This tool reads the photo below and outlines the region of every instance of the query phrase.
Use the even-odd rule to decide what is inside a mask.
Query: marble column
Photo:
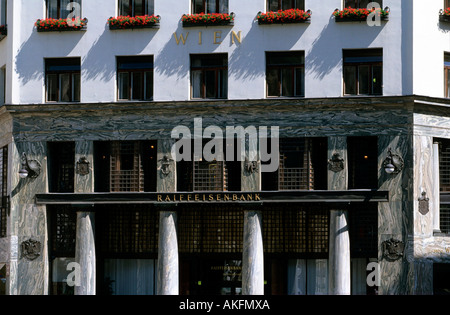
[[[96,261],[95,238],[94,239],[95,232],[94,230],[95,224],[94,220],[95,216],[93,212],[83,211],[77,211],[76,234],[76,245],[75,260],[79,265],[80,275],[79,286],[75,285],[75,295],[96,295]]]
[[[263,251],[262,228],[262,213],[256,209],[244,209],[243,253],[242,272],[242,291],[243,295],[264,295],[264,258]],[[242,161],[241,191],[261,191],[261,169],[259,161],[255,163],[258,168],[251,170],[246,167],[246,161]],[[246,148],[250,157],[254,156],[256,152],[252,152],[252,148],[258,148],[254,145],[248,145],[252,141],[258,141],[253,137],[249,137]]]
[[[177,235],[177,213],[174,209],[164,207],[160,210],[159,233],[158,258],[157,277],[157,295],[179,295],[179,265]],[[176,192],[176,165],[174,157],[171,156],[171,148],[173,144],[173,140],[158,140],[157,149],[158,168],[157,183],[157,192]]]
[[[433,199],[433,233],[441,233],[440,226],[440,181],[439,158],[439,143],[434,143],[433,146]]]
[[[334,295],[351,295],[351,279],[350,256],[350,247],[348,223],[348,212],[344,209],[333,209],[330,213],[330,224],[328,274],[329,272],[329,294]],[[328,154],[330,161],[334,155],[343,161],[343,169],[338,169],[330,167],[328,173],[328,190],[347,190],[348,184],[348,166],[347,141],[347,137],[330,137],[328,141]]]

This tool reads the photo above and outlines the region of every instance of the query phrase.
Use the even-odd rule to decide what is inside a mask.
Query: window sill
[[[352,23],[357,22],[367,22],[367,18],[369,17],[360,18],[356,17],[347,17],[339,18],[335,17],[335,22],[338,23],[348,22]],[[389,17],[387,16],[385,17],[381,17],[381,21],[389,21]]]
[[[433,231],[433,236],[436,237],[450,237],[450,233],[445,233],[438,231]]]
[[[182,20],[182,27],[194,27],[223,26],[234,26],[234,22],[235,14],[231,13],[227,16],[231,17],[231,20],[222,20],[216,21],[218,20],[212,21],[205,21],[201,19],[198,19],[194,21],[184,21],[183,19],[188,16],[200,16],[199,14],[187,15],[183,15]]]
[[[54,32],[80,32],[87,31],[87,27],[84,27],[80,28],[62,28],[56,29],[52,28],[46,29],[37,29],[37,32],[41,33]]]
[[[153,24],[141,25],[136,25],[124,27],[122,27],[115,25],[109,25],[109,29],[112,30],[126,30],[145,29],[159,29],[160,27],[160,23],[151,23]]]

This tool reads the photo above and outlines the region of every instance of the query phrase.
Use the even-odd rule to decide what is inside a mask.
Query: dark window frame
[[[193,14],[208,13],[208,14],[213,13],[228,13],[229,7],[229,0],[198,0],[192,0],[191,5]],[[215,8],[214,12],[209,12],[208,8],[208,4],[210,1],[215,3]],[[221,12],[220,7],[221,9],[221,2],[225,1],[227,10],[227,12]],[[202,4],[200,5],[197,2],[202,2]],[[201,6],[199,10],[198,6]]]
[[[450,8],[450,0],[445,0],[444,5],[444,7],[445,9]]]
[[[366,96],[383,95],[383,49],[343,49],[343,96]],[[368,68],[369,79],[367,83],[367,88],[369,93],[361,93],[360,89],[361,87],[360,77],[362,68]],[[348,81],[347,83],[346,71],[353,68],[354,72],[354,76],[353,78],[354,82],[353,91],[356,93],[347,93]],[[380,93],[376,92],[374,82],[375,76],[374,69],[379,66],[381,72],[380,77]],[[373,58],[377,59],[381,56],[381,61],[364,61],[364,58]],[[359,59],[359,61],[345,61],[349,59]]]
[[[117,101],[149,101],[153,100],[154,96],[154,58],[152,54],[147,56],[137,56],[133,57],[127,56],[117,56]],[[120,78],[122,74],[128,74],[128,80],[127,84],[128,88],[126,92],[129,98],[121,98],[121,78]],[[138,74],[142,75],[141,76],[140,81],[140,91],[138,97],[135,97],[134,77]],[[143,65],[148,64],[152,65],[149,67],[140,67],[121,69],[121,64],[126,64],[128,63],[138,63]],[[151,79],[150,86],[150,92],[148,92],[147,87],[147,74],[150,74]]]
[[[450,98],[450,53],[444,53],[444,97],[446,98]]]
[[[214,53],[212,54],[190,54],[191,86],[191,99],[227,99],[228,95],[228,53]],[[214,72],[214,89],[213,96],[208,96],[208,92],[207,75],[208,72]],[[218,59],[216,60],[222,59],[222,65],[217,64],[215,65],[193,65],[197,58],[200,62]],[[199,93],[200,97],[195,97],[194,75],[200,72],[200,82]]]
[[[69,14],[71,13],[66,10],[67,9],[62,7],[62,1],[65,1],[63,0],[47,0],[45,1],[46,9],[46,16],[47,18],[60,19],[67,19]],[[53,17],[50,11],[50,1],[55,2],[56,2],[57,11],[57,15]],[[82,9],[82,1],[80,0],[70,0],[70,1],[66,3],[75,2],[76,2],[80,5],[80,9]],[[63,12],[68,13],[67,16],[63,16]],[[81,16],[81,11],[80,14]]]
[[[48,171],[48,178],[49,192],[60,193],[74,193],[75,189],[75,142],[71,141],[66,141],[62,142],[48,142],[47,147],[49,164]]]
[[[290,52],[266,52],[266,95],[268,98],[283,97],[305,97],[305,66],[304,51],[292,51]],[[276,58],[283,57],[287,57],[297,55],[296,58],[300,57],[304,61],[301,63],[290,63],[286,62],[285,64],[271,64],[269,60],[274,57]],[[284,91],[284,85],[283,72],[287,70],[291,70],[290,90],[292,90],[292,95],[283,95]],[[274,89],[270,85],[268,77],[271,71],[276,71],[277,79],[277,84],[276,88],[277,92],[277,95],[271,95],[270,90]],[[301,70],[302,83],[300,87],[300,91],[297,90],[297,84],[296,80],[297,70]]]
[[[267,10],[268,11],[275,11],[291,9],[296,9],[305,10],[305,0],[267,0],[266,4]]]
[[[81,96],[81,58],[77,57],[69,57],[65,58],[45,58],[45,76],[46,98],[46,103],[74,102],[80,102]],[[69,100],[63,100],[61,78],[67,75],[69,76]],[[51,82],[50,81],[50,76],[56,76],[56,99],[54,99],[49,95]],[[50,69],[53,65],[56,69]],[[75,84],[78,83],[78,91]]]
[[[344,8],[352,7],[353,8],[357,8],[366,9],[368,4],[371,2],[378,2],[381,8],[383,4],[382,0],[344,0],[343,2]],[[354,3],[354,6],[352,6],[352,3]],[[365,6],[364,4],[365,2]]]
[[[8,146],[3,146],[5,147],[0,148],[1,160],[0,169],[1,173],[0,180],[1,184],[0,195],[0,216],[1,214],[0,221],[0,238],[7,237],[7,216],[9,215],[10,201],[8,193]]]
[[[154,14],[154,0],[140,0],[142,1],[140,11],[141,9],[142,14],[136,14],[136,1],[134,0],[119,0],[118,3],[118,10],[119,16],[129,16],[133,17],[137,16],[152,15]],[[124,13],[123,4],[124,2],[128,2],[128,11]],[[153,12],[149,12],[149,5],[151,5],[153,9]]]

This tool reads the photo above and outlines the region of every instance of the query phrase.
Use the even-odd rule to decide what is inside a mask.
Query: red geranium
[[[160,22],[160,16],[152,15],[146,15],[144,16],[134,16],[136,17],[126,16],[111,17],[108,19],[108,23],[110,27],[115,27],[123,29],[129,28],[146,26],[153,25]]]
[[[258,22],[264,24],[278,23],[301,22],[308,20],[311,16],[311,11],[306,11],[298,9],[290,9],[286,10],[272,11],[265,13],[258,13],[257,18]]]

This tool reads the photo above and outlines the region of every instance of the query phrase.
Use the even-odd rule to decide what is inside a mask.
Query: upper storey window
[[[445,0],[444,8],[445,7],[446,8],[450,8],[450,0]]]
[[[267,7],[268,11],[275,11],[282,10],[297,9],[304,10],[305,8],[304,0],[267,0]]]
[[[46,88],[46,102],[80,102],[80,84],[81,79],[80,77],[81,63],[80,58],[53,58],[45,60]]]
[[[131,16],[135,17],[136,16],[153,15],[154,13],[154,0],[119,0],[119,15],[122,16]]]
[[[343,56],[344,60],[343,68],[344,76],[344,95],[382,95],[382,80],[383,76],[382,72],[383,60],[383,53],[382,49],[363,49],[359,50],[344,50]]]
[[[445,53],[444,58],[444,78],[445,96],[446,98],[450,98],[450,53]]]
[[[118,77],[118,100],[151,100],[153,97],[153,56],[135,56],[131,57],[117,57]]]
[[[266,61],[267,73],[266,77],[267,85],[267,97],[299,97],[304,96],[304,54],[303,50],[298,52],[267,52],[266,57]]]
[[[47,18],[58,19],[67,19],[71,13],[76,14],[71,17],[81,17],[81,0],[46,0]]]
[[[227,54],[202,54],[198,55],[191,55],[191,77],[192,99],[223,99],[227,98],[227,89],[228,63]]]
[[[375,2],[379,4],[379,7],[382,7],[382,0],[344,0],[344,7],[347,8],[349,7],[354,8],[367,8],[369,3]]]
[[[192,0],[193,6],[192,4],[193,8],[192,10],[194,14],[205,13],[228,13],[228,0]]]

